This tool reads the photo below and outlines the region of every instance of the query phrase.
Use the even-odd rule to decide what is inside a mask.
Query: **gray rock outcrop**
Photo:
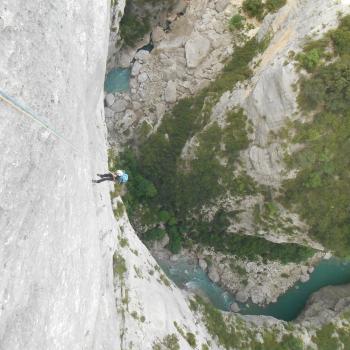
[[[169,103],[173,103],[177,101],[176,96],[177,96],[176,89],[177,86],[175,82],[171,81],[170,80],[167,84],[165,91],[165,101]]]
[[[103,99],[103,86],[108,45],[109,9],[106,2],[90,1],[88,7],[86,1],[63,0],[58,2],[5,0],[0,5],[3,24],[0,28],[0,43],[2,50],[0,57],[0,74],[1,88],[30,109],[49,124],[52,132],[0,100],[0,173],[0,223],[1,239],[0,300],[1,308],[0,331],[0,348],[6,350],[79,349],[120,349],[118,325],[113,292],[111,263],[116,229],[112,219],[108,189],[93,188],[91,180],[95,173],[105,170],[107,158],[105,153]]]
[[[211,280],[215,283],[219,282],[220,280],[220,276],[217,270],[214,266],[210,266],[208,272],[208,276],[210,279]]]
[[[200,34],[196,33],[186,42],[185,46],[185,50],[187,66],[190,68],[194,68],[198,66],[208,54],[210,49],[210,42],[207,38],[200,35]]]
[[[296,321],[301,324],[309,327],[310,325],[319,327],[334,320],[338,315],[346,311],[350,311],[350,284],[340,286],[331,286],[325,287],[314,293],[309,299],[305,308]]]

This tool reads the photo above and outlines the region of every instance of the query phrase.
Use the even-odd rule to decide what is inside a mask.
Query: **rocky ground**
[[[163,242],[156,242],[151,250],[153,256],[170,262],[175,262],[182,259],[189,259],[193,264],[197,264],[206,272],[211,280],[233,294],[238,302],[243,303],[249,301],[259,305],[267,305],[265,304],[276,302],[278,297],[283,294],[298,281],[305,282],[309,281],[309,276],[313,271],[316,264],[324,257],[324,253],[319,253],[304,263],[300,264],[293,263],[285,264],[275,261],[262,262],[261,260],[255,261],[244,260],[237,257],[222,254],[209,249],[204,249],[198,246],[192,248],[191,250],[183,249],[180,254],[173,255],[166,249],[161,247],[168,241],[164,238]]]
[[[307,327],[316,325],[319,327],[324,325],[332,321],[342,313],[350,310],[350,284],[339,286],[331,286],[325,287],[313,294],[311,298],[309,299],[305,309],[299,316],[296,321]]]
[[[136,53],[137,48],[142,46],[144,42],[139,43],[136,48],[130,48],[121,49],[116,60],[117,65],[123,67],[131,66],[130,92],[115,94],[115,96],[107,95],[105,112],[109,134],[109,143],[119,150],[128,140],[140,137],[140,133],[148,133],[158,125],[165,112],[179,99],[193,94],[202,88],[220,72],[223,67],[223,61],[232,54],[234,41],[239,41],[239,36],[235,37],[228,29],[228,22],[231,17],[238,12],[240,1],[218,0],[194,0],[187,3],[184,15],[173,20],[169,32],[165,32],[161,26],[155,26],[152,31],[154,49],[150,52],[143,50]],[[174,13],[168,16],[175,18]]]

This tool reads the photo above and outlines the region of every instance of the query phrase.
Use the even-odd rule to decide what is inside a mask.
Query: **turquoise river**
[[[304,308],[307,301],[311,294],[328,285],[337,285],[350,283],[350,261],[343,261],[332,258],[328,260],[322,260],[315,268],[308,281],[304,283],[298,282],[284,294],[278,298],[277,302],[261,307],[251,303],[243,304],[238,303],[241,309],[240,313],[248,315],[267,315],[287,321],[294,320]],[[213,305],[222,310],[228,311],[231,304],[235,301],[234,297],[209,279],[206,273],[197,266],[191,264],[185,261],[172,262],[158,261],[165,272],[179,287],[194,291],[210,300]]]

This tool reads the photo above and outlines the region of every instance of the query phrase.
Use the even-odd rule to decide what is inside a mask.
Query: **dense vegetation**
[[[263,343],[256,340],[256,333],[252,327],[248,327],[241,321],[235,317],[225,316],[213,306],[203,301],[200,297],[196,297],[195,300],[191,300],[190,304],[191,310],[202,313],[202,319],[210,334],[214,337],[216,337],[220,345],[227,349],[265,350],[302,350],[305,348],[301,339],[297,338],[291,333],[284,334],[283,336],[279,336],[278,332],[274,330],[264,331],[260,331]]]
[[[231,220],[235,219],[237,213],[219,209],[211,221],[199,211],[204,205],[213,206],[218,197],[228,193],[237,197],[256,193],[258,188],[254,181],[243,172],[236,170],[239,153],[248,147],[249,141],[248,137],[250,126],[242,109],[236,109],[228,112],[221,125],[209,120],[213,106],[224,92],[232,88],[236,82],[248,79],[252,73],[248,63],[265,47],[266,43],[258,43],[253,38],[243,47],[236,48],[234,55],[226,65],[221,75],[206,88],[193,97],[180,100],[170,113],[164,117],[162,123],[156,132],[143,142],[137,155],[130,150],[123,153],[118,161],[120,166],[129,172],[130,180],[124,200],[129,215],[135,223],[148,228],[142,236],[145,241],[162,239],[166,232],[170,238],[169,248],[174,254],[180,251],[182,244],[189,245],[193,241],[208,245],[227,253],[255,259],[259,256],[268,259],[279,260],[283,262],[303,260],[313,254],[313,250],[293,244],[276,244],[259,237],[227,234],[227,229]],[[190,160],[184,160],[181,156],[184,146],[195,134],[198,146]]]
[[[311,227],[311,234],[326,247],[333,250],[338,256],[350,256],[350,160],[349,156],[350,142],[350,16],[346,16],[341,20],[338,28],[331,31],[320,40],[310,42],[306,46],[303,53],[297,56],[301,66],[310,73],[301,78],[300,83],[299,103],[301,110],[305,113],[311,112],[312,118],[311,122],[296,124],[296,135],[293,141],[304,145],[303,149],[289,157],[289,164],[293,167],[299,169],[297,177],[285,183],[285,189],[284,202],[298,211]]]
[[[121,20],[120,25],[120,31],[121,39],[123,40],[123,44],[127,46],[134,46],[137,42],[143,38],[146,33],[150,31],[150,24],[147,15],[143,17],[137,16],[139,15],[134,14],[132,7],[132,0],[127,0],[124,15]]]
[[[279,10],[280,8],[286,4],[286,0],[267,0],[264,4],[262,0],[244,0],[242,6],[244,12],[250,17],[254,17],[261,21],[269,12],[275,12]]]
[[[233,255],[251,260],[255,260],[260,257],[267,260],[277,260],[283,263],[293,262],[298,263],[311,257],[316,252],[312,249],[298,244],[288,243],[276,244],[261,237],[241,235],[242,234],[225,235],[226,223],[222,221],[227,220],[225,216],[219,217],[216,215],[213,222],[209,223],[209,234],[205,235],[199,234],[203,231],[199,231],[197,238],[201,243],[209,245],[220,251]]]
[[[126,4],[123,16],[120,23],[120,34],[123,41],[123,45],[134,47],[145,35],[151,31],[151,27],[157,23],[153,20],[158,17],[161,12],[165,13],[173,8],[176,2],[175,0],[126,0]],[[114,2],[118,0],[113,0]]]
[[[238,14],[237,14],[233,16],[232,16],[229,22],[229,29],[232,31],[242,29],[244,26],[244,17]]]
[[[260,20],[263,18],[264,9],[264,5],[262,1],[263,0],[245,0],[242,5],[243,9],[244,12],[250,17],[255,17]]]
[[[180,100],[170,114],[164,117],[163,121],[157,132],[149,137],[141,147],[137,158],[132,152],[125,152],[119,160],[119,164],[129,171],[131,180],[128,186],[128,192],[124,199],[128,211],[131,218],[136,217],[141,219],[143,225],[154,227],[161,222],[166,225],[166,230],[170,237],[170,250],[177,253],[181,247],[183,234],[195,229],[188,214],[191,212],[195,215],[203,204],[210,202],[226,191],[227,187],[232,191],[247,193],[253,189],[253,182],[246,176],[242,175],[235,178],[232,175],[232,167],[225,167],[219,160],[223,158],[231,165],[237,158],[240,151],[248,146],[247,130],[247,120],[241,109],[228,114],[225,121],[226,126],[223,130],[217,123],[207,124],[211,113],[211,109],[222,93],[232,88],[235,83],[249,78],[252,73],[248,64],[263,47],[264,43],[259,44],[253,39],[241,48],[237,48],[232,58],[226,65],[221,75],[206,88],[194,97]],[[188,164],[181,159],[181,153],[186,141],[204,128],[203,132],[198,135],[199,146],[196,150],[195,159]],[[213,153],[219,155],[213,158]],[[208,233],[202,232],[203,236]]]
[[[331,323],[325,325],[317,331],[315,336],[312,338],[313,342],[317,344],[319,350],[347,349],[350,349],[350,328],[348,324],[340,328],[335,327],[335,325]],[[334,335],[337,334],[337,336]]]

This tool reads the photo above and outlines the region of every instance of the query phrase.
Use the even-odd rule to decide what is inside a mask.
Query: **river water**
[[[277,302],[261,307],[251,303],[243,304],[238,303],[241,309],[240,313],[250,315],[267,315],[287,321],[294,320],[304,308],[307,301],[311,294],[328,285],[337,285],[350,283],[350,261],[343,261],[334,258],[327,260],[323,260],[318,264],[306,283],[299,282],[278,298]],[[194,291],[207,298],[216,307],[225,311],[229,311],[231,303],[235,302],[234,296],[229,293],[224,291],[221,287],[211,281],[205,272],[198,267],[182,260],[177,262],[171,262],[159,261],[160,265],[168,276],[181,288],[185,288]]]
[[[128,68],[115,68],[108,72],[108,73],[105,80],[104,88],[107,93],[114,93],[126,91],[129,89],[130,73],[130,69]]]

